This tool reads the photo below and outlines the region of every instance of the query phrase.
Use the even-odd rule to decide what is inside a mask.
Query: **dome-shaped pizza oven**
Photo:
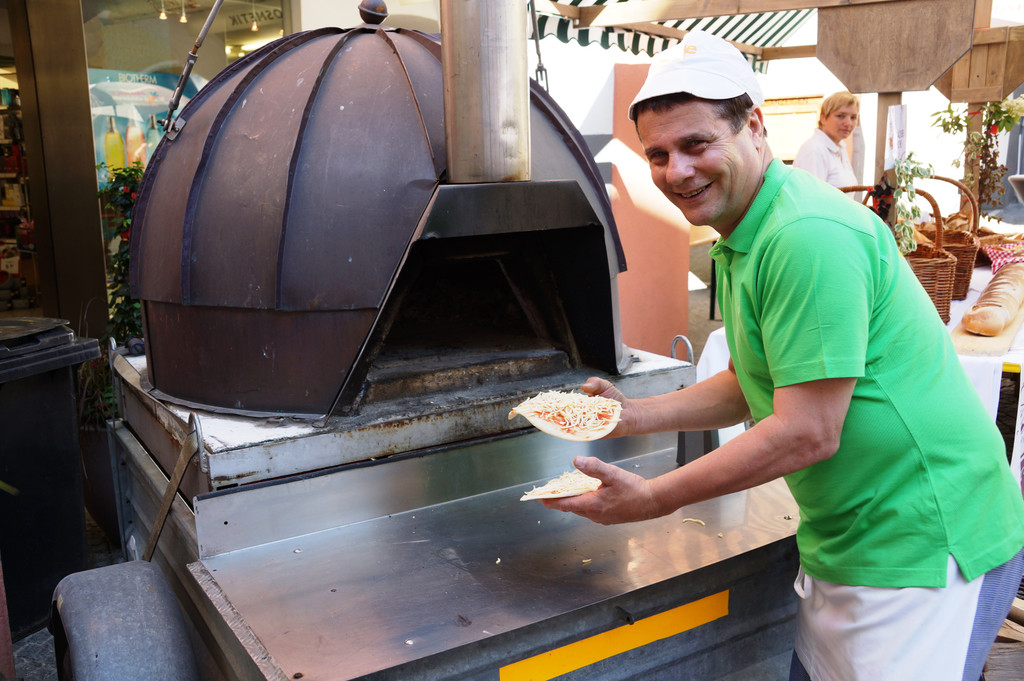
[[[443,78],[439,38],[424,33],[365,25],[350,30],[323,29],[287,36],[234,63],[205,86],[180,112],[177,133],[162,140],[144,176],[133,220],[131,287],[142,304],[149,382],[164,398],[231,411],[303,414],[355,413],[380,400],[423,400],[423,396],[585,367],[615,373],[621,360],[614,279],[624,266],[602,180],[577,131],[542,89],[530,87],[531,181],[459,185],[446,183]]]

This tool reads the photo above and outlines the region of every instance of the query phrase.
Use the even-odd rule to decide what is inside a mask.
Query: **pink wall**
[[[672,340],[677,334],[688,334],[688,283],[690,224],[653,184],[633,123],[626,114],[629,105],[645,78],[648,66],[644,64],[616,64],[614,70],[613,141],[604,151],[612,156],[613,168],[611,197],[612,207],[627,260],[628,271],[618,277],[623,341],[627,346],[663,355],[669,354]]]

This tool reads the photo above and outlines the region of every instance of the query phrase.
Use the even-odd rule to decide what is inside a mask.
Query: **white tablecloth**
[[[992,278],[991,268],[986,266],[975,268],[968,293],[967,298],[961,301],[952,301],[950,307],[951,320],[947,326],[951,331],[958,325],[963,315],[977,299],[982,291]],[[1008,371],[1019,372],[1022,364],[1024,364],[1024,327],[1021,328],[1015,337],[1009,349],[1005,354],[998,358]]]
[[[1024,361],[1024,326],[1015,338],[1009,351],[1001,356],[989,357],[958,355],[960,362],[993,420],[995,420],[1000,396],[1001,381],[1003,370],[1019,372]],[[696,368],[696,379],[700,381],[728,367],[729,355],[724,328],[720,328],[710,334],[698,360]],[[966,299],[962,301],[952,301],[950,308],[950,323],[946,326],[951,330],[956,327],[965,311],[972,305],[992,276],[991,269],[987,267],[978,267],[973,275],[970,290]],[[1018,394],[1017,414],[1011,466],[1017,480],[1021,481],[1021,466],[1024,450],[1024,438],[1017,437],[1024,427],[1024,407]],[[722,444],[744,430],[744,426],[740,426],[719,430],[719,440]]]
[[[961,354],[957,356],[993,419],[995,418],[998,405],[1001,377],[1003,366],[1008,360],[1008,356],[974,356]],[[946,327],[951,331],[957,327],[963,315],[973,304],[992,277],[991,268],[985,267],[975,269],[967,299],[959,301],[953,300],[950,305],[950,321]]]

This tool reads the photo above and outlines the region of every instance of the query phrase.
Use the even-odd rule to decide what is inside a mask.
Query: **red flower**
[[[121,239],[124,241],[128,241],[130,233],[129,231],[125,231],[121,233]]]
[[[137,193],[136,192],[132,192],[131,195],[131,199],[134,200],[136,199],[137,195]]]
[[[126,193],[130,192],[130,188],[126,186],[123,186],[122,188],[122,192]]]

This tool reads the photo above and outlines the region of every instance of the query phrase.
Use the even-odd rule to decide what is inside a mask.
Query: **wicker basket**
[[[927,200],[932,205],[932,213],[936,218],[935,238],[930,237],[935,245],[923,244],[919,243],[914,251],[906,255],[906,259],[935,306],[940,318],[947,324],[950,320],[950,311],[957,260],[949,251],[943,249],[944,237],[943,222],[937,204],[931,194],[917,189],[916,194]],[[839,187],[844,192],[872,191],[874,187],[860,186]]]
[[[936,226],[933,246],[918,244],[917,248],[905,257],[938,311],[940,317],[945,324],[950,322],[950,305],[952,298],[957,260],[950,252],[944,249],[944,237],[943,220],[934,198],[925,191],[915,189],[916,194],[926,199],[932,206]]]
[[[1004,243],[1006,240],[1005,236],[999,233],[995,232],[983,227],[979,227],[977,231],[980,249],[989,246],[995,246]],[[976,262],[987,265],[991,264],[991,261],[982,249],[980,250]]]
[[[1024,241],[1024,235],[1020,234],[1007,234],[998,232],[994,232],[980,225],[977,232],[980,247],[976,263],[983,265],[992,265],[991,261],[984,249],[986,247],[1003,245],[1004,244],[1017,244]]]
[[[956,258],[952,295],[952,300],[964,300],[967,296],[980,245],[976,232],[978,226],[980,214],[977,200],[972,192],[959,181],[934,175],[931,179],[949,182],[957,186],[971,204],[971,212],[967,230],[944,229],[941,247]],[[938,229],[931,229],[923,227],[919,230],[930,240],[936,241]],[[937,226],[939,214],[935,212],[936,222]]]

